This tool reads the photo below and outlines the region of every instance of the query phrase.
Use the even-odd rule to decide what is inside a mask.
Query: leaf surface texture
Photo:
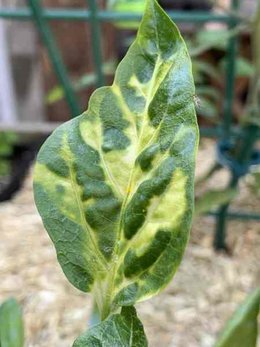
[[[195,93],[190,60],[186,46],[177,28],[155,1],[147,1],[145,13],[136,39],[118,67],[112,87],[101,87],[92,95],[87,112],[61,126],[52,134],[40,150],[35,170],[34,182],[35,200],[45,226],[56,248],[58,259],[66,276],[74,286],[85,292],[92,291],[103,318],[118,307],[133,304],[157,294],[172,278],[181,260],[188,238],[193,208],[193,189],[195,158],[198,139],[198,132],[193,98]]]
[[[123,307],[121,314],[115,314],[111,316],[99,324],[95,326],[90,329],[84,334],[77,338],[72,347],[142,347],[146,347],[148,346],[146,338],[144,332],[142,324],[136,315],[136,311],[134,307]]]

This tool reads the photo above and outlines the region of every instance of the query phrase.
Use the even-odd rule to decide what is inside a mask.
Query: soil
[[[215,253],[212,248],[212,242],[214,226],[214,218],[205,216],[194,220],[190,241],[182,263],[172,283],[157,297],[137,305],[138,312],[144,324],[150,347],[211,347],[224,323],[246,295],[260,283],[260,223],[253,221],[231,221],[228,225],[228,243],[233,252],[231,256],[221,253]],[[0,302],[11,296],[16,297],[23,307],[26,333],[26,347],[70,347],[77,336],[86,329],[91,307],[91,297],[75,289],[67,282],[56,260],[54,248],[43,227],[33,201],[32,186],[32,175],[30,174],[21,190],[12,201],[0,204],[0,230],[1,234],[0,253]],[[259,212],[260,200],[252,195],[244,182],[241,182],[240,193],[233,205],[237,209]],[[197,171],[200,175],[214,159],[214,149],[212,141],[205,140],[202,144],[199,154]],[[223,169],[207,183],[208,187],[224,186],[228,176]]]

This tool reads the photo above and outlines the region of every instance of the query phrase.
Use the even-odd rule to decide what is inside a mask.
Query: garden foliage
[[[10,132],[0,132],[0,179],[2,176],[6,176],[10,174],[11,167],[10,158],[13,152],[13,146],[17,140],[17,136],[14,133]]]

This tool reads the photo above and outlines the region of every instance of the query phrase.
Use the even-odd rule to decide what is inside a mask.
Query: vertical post
[[[3,20],[0,20],[0,69],[1,83],[2,87],[0,89],[0,122],[10,123],[15,122],[17,117],[16,108],[16,101],[14,89],[12,72],[8,55],[8,50],[5,24]]]
[[[102,86],[106,83],[105,82],[102,65],[103,65],[102,58],[102,54],[101,35],[99,19],[98,20],[97,14],[98,8],[96,2],[98,0],[86,0],[89,6],[90,14],[90,21],[92,37],[91,36],[92,42],[92,52],[95,69],[96,75],[96,86],[98,87]]]
[[[216,227],[214,239],[214,248],[217,250],[223,250],[227,251],[226,240],[226,230],[227,214],[229,206],[229,202],[228,204],[223,205],[219,208],[217,217],[216,218]],[[232,173],[232,177],[230,182],[229,184],[229,188],[234,188],[236,187],[238,183],[239,177]]]
[[[222,139],[224,140],[229,139],[232,122],[232,111],[234,95],[235,77],[236,62],[237,42],[237,36],[232,36],[229,40],[227,53],[226,58],[227,58],[226,71],[226,81],[225,94],[223,115],[222,132]],[[231,16],[229,22],[229,30],[231,30],[236,26],[237,22],[235,18]],[[237,11],[239,8],[239,0],[232,0],[232,11]]]
[[[60,53],[50,28],[47,22],[44,18],[42,14],[42,9],[40,0],[27,0],[30,7],[33,13],[34,18],[39,31],[41,35],[43,41],[48,51],[49,56],[51,60],[54,70],[61,85],[63,87],[65,96],[73,116],[75,116],[81,113],[81,110],[69,78],[67,70],[64,64]]]
[[[225,141],[225,142],[230,140],[232,120],[232,111],[234,94],[235,80],[236,59],[237,43],[237,37],[231,37],[228,44],[226,72],[226,87],[225,94],[223,115],[222,132],[220,141]],[[229,204],[225,204],[219,208],[218,213],[216,219],[216,226],[214,242],[214,248],[218,250],[222,249],[226,250],[226,245],[225,241],[226,235],[226,225],[227,215]],[[231,187],[236,187],[238,182],[238,178],[232,173],[232,178],[229,185]],[[232,0],[232,11],[237,11],[239,8],[239,0]],[[236,25],[236,20],[234,17],[230,17],[229,25],[229,29],[233,29]]]

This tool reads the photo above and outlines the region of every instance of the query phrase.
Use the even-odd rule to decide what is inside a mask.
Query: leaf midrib
[[[165,60],[161,60],[160,51],[158,44],[159,40],[157,28],[157,23],[154,23],[154,27],[156,32],[156,36],[157,48],[158,53],[150,86],[148,89],[145,107],[143,113],[143,120],[140,131],[140,135],[138,138],[138,142],[136,148],[136,152],[140,154],[140,146],[145,128],[146,123],[147,125],[148,109],[150,104],[153,97],[156,93],[161,84],[164,80],[172,66],[173,61],[169,66],[155,91],[154,88],[156,84],[156,78],[158,74],[158,71],[164,61]],[[134,177],[135,165],[135,161],[131,170],[127,187],[127,192],[125,197],[123,200],[119,220],[119,226],[116,239],[119,241],[122,241],[123,225],[123,217],[128,199],[131,194],[131,190],[132,182]],[[115,262],[114,260],[119,257],[122,258],[121,256],[123,253],[124,255],[129,248],[130,247],[126,247],[120,256],[119,253],[120,249],[118,242],[115,246],[112,257],[112,261],[114,265],[112,269],[112,273],[110,277],[109,286],[108,296],[111,301],[113,294],[115,277],[118,269],[120,265],[119,261]],[[153,10],[153,21],[156,21],[154,9]],[[156,135],[158,130],[156,128]],[[160,128],[161,124],[157,127]],[[137,40],[136,44],[139,44]],[[153,134],[152,139],[155,135]],[[111,88],[113,89],[113,85]]]
[[[127,187],[127,193],[123,201],[120,213],[119,222],[119,226],[116,239],[119,241],[122,240],[122,236],[123,226],[122,226],[124,211],[125,213],[125,209],[130,193],[130,189],[132,182],[133,177],[135,168],[135,164],[133,164],[129,178],[128,184]],[[120,265],[120,262],[114,262],[114,259],[118,257],[119,253],[119,247],[118,243],[117,243],[114,249],[114,251],[112,257],[114,265],[112,269],[112,273],[109,288],[107,295],[107,296],[112,304],[112,300],[114,288],[114,283],[117,271]],[[151,85],[147,94],[146,107],[145,106],[144,116],[144,120],[147,115],[148,106],[149,106],[153,87],[156,81],[155,77],[158,69],[160,65],[159,64],[159,53],[156,61],[153,78]],[[144,129],[145,121],[145,119],[142,124],[142,128],[140,132],[140,135],[137,147],[137,150],[140,145],[141,139],[141,137]]]

